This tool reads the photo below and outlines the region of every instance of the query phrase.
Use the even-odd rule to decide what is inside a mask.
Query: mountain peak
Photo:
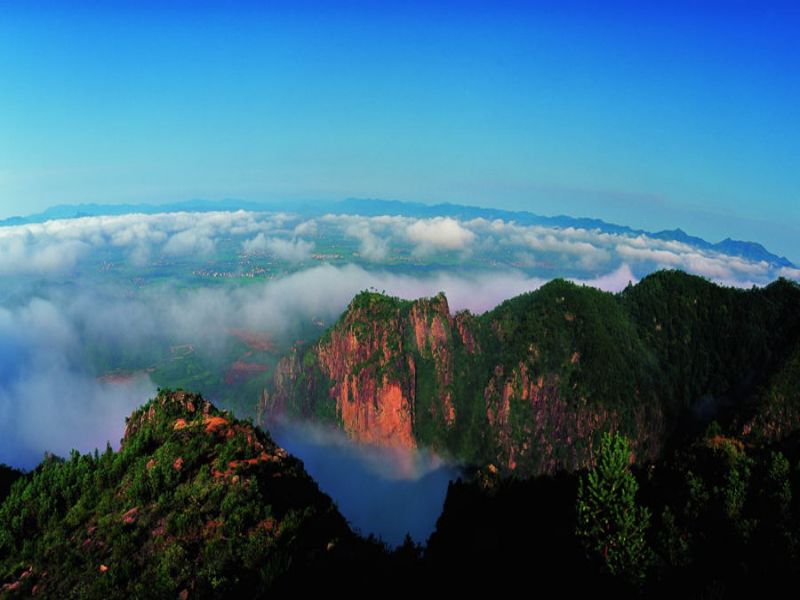
[[[32,566],[10,586],[22,594],[41,593],[46,597],[66,597],[77,588],[89,597],[107,597],[110,589],[122,597],[206,597],[220,594],[249,597],[260,596],[296,577],[296,572],[337,558],[338,547],[352,547],[355,538],[328,496],[324,495],[306,473],[301,462],[276,445],[266,432],[219,409],[196,393],[163,390],[129,417],[121,450],[82,456],[76,452],[66,461],[48,461],[12,490],[0,515],[0,530],[11,535],[0,540],[0,572],[7,572],[3,556],[14,556],[17,562]],[[127,589],[114,588],[122,581]],[[25,513],[24,521],[13,517]]]

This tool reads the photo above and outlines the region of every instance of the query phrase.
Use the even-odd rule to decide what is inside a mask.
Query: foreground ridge
[[[164,390],[129,417],[120,450],[84,455],[75,452],[66,460],[50,457],[34,472],[16,484],[0,509],[0,595],[55,597],[163,597],[256,596],[289,585],[307,571],[325,569],[355,547],[356,539],[331,501],[306,473],[301,462],[276,445],[265,432],[220,410],[195,393]]]

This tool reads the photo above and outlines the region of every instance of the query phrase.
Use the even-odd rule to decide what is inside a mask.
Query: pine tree
[[[596,464],[579,482],[577,502],[578,523],[576,532],[590,559],[598,562],[603,571],[635,584],[643,581],[650,559],[650,551],[644,538],[650,519],[649,509],[638,505],[635,497],[639,486],[630,469],[630,447],[626,438],[618,434],[605,433],[602,438]]]

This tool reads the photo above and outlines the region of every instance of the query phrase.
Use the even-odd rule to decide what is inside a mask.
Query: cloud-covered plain
[[[58,220],[0,228],[0,274],[23,274],[46,275],[73,269],[83,259],[90,260],[94,251],[110,248],[124,249],[132,264],[141,265],[160,255],[175,257],[186,256],[207,256],[213,253],[220,239],[271,232],[276,233],[284,232],[287,225],[298,219],[282,213],[258,213],[236,211],[229,212],[142,214],[132,214],[113,216],[97,216]]]
[[[664,240],[644,235],[619,234],[590,229],[521,225],[511,221],[477,219],[461,220],[450,217],[417,218],[400,216],[327,215],[307,220],[296,215],[237,211],[231,212],[135,214],[50,221],[45,223],[0,227],[0,275],[52,275],[67,272],[110,249],[120,251],[130,265],[144,267],[160,259],[213,260],[222,242],[233,240],[246,255],[267,255],[288,263],[309,262],[320,238],[355,242],[355,251],[343,259],[375,265],[400,261],[420,266],[448,255],[448,264],[459,263],[469,266],[516,268],[541,277],[569,276],[591,280],[627,265],[638,278],[659,268],[679,268],[728,285],[750,286],[764,284],[779,276],[799,279],[798,269],[780,267],[671,240]]]

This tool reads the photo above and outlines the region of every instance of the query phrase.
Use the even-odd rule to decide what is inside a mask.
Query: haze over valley
[[[454,216],[410,216],[422,207],[397,203],[393,208],[406,214],[367,215],[327,211],[361,206],[350,202],[304,209],[304,213],[239,211],[153,212],[157,207],[121,215],[96,215],[11,225],[0,229],[0,268],[6,275],[1,286],[4,374],[0,389],[0,462],[32,469],[47,451],[63,456],[73,448],[86,452],[120,440],[125,417],[159,387],[201,390],[208,399],[243,416],[257,417],[260,398],[279,359],[297,342],[311,343],[334,323],[357,293],[368,288],[410,300],[445,292],[451,311],[468,310],[479,315],[516,294],[536,290],[555,275],[615,293],[659,268],[681,268],[726,285],[748,288],[781,276],[798,278],[800,273],[789,261],[747,243],[733,249],[760,249],[761,254],[729,253],[681,233],[649,234],[599,222],[593,228],[580,227],[580,221],[562,218],[563,225],[520,224],[541,219],[526,213],[491,219],[492,211],[450,206],[442,209]],[[300,457],[318,447],[302,435],[296,435]],[[373,518],[370,533],[383,534]],[[395,544],[403,539],[391,524]],[[379,494],[372,502],[381,506],[386,499]],[[353,508],[354,519],[366,509]]]

